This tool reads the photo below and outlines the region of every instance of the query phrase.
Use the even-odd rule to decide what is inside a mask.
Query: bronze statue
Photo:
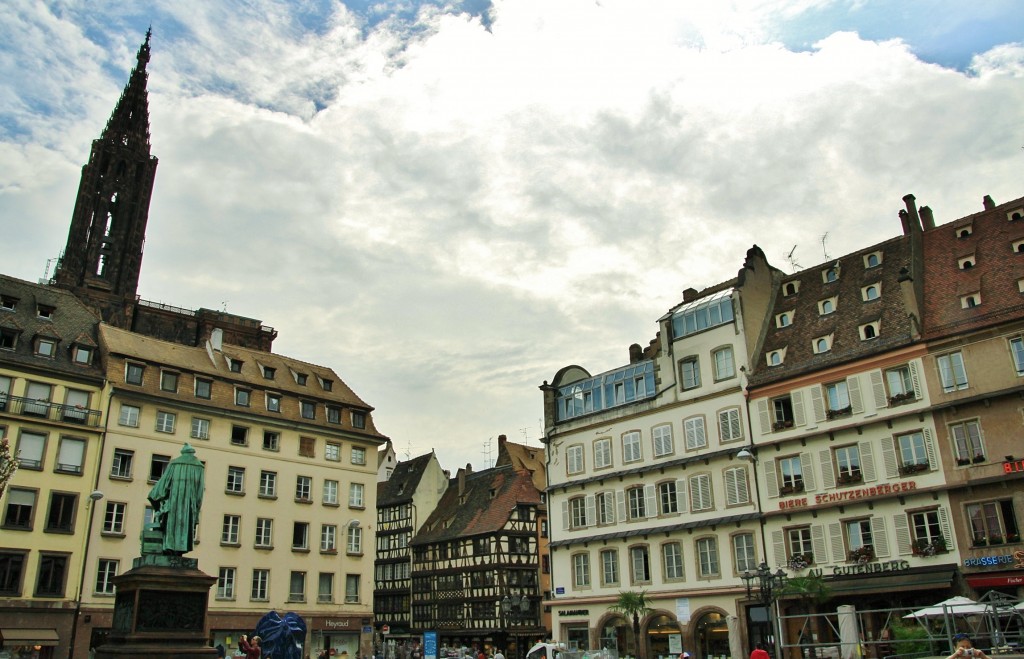
[[[187,442],[182,448],[180,457],[169,462],[161,477],[151,490],[148,497],[154,512],[152,525],[144,534],[142,552],[179,556],[192,550],[195,528],[198,523],[204,488],[204,466],[195,456],[195,450]],[[159,538],[152,531],[159,531]]]

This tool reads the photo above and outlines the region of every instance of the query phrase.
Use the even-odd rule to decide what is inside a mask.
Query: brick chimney
[[[925,230],[931,230],[935,228],[935,224],[932,210],[927,206],[920,207],[919,213],[923,226]]]
[[[994,209],[996,204],[993,200],[990,195],[985,195],[983,198],[983,206],[985,210],[990,210]]]
[[[696,299],[698,294],[697,290],[693,288],[688,288],[683,291],[683,301],[684,303],[692,301]]]
[[[629,346],[629,364],[635,364],[643,359],[643,350],[639,344],[635,343]]]
[[[465,494],[465,481],[467,474],[472,474],[472,468],[471,463],[468,463],[464,469],[460,468],[457,473],[457,478],[458,494],[460,498]]]

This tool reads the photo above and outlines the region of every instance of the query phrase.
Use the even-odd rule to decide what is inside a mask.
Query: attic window
[[[36,339],[34,352],[38,356],[50,358],[54,358],[56,351],[56,343],[52,338],[40,337]]]
[[[791,325],[794,313],[793,311],[789,311],[778,314],[776,317],[776,324],[778,328],[786,327]]]
[[[878,337],[879,331],[879,321],[874,321],[860,326],[859,328],[861,341],[865,341],[870,340]]]
[[[496,495],[496,489],[494,488],[490,488],[489,491],[489,498],[493,499]]]
[[[980,293],[973,293],[961,297],[961,304],[963,309],[978,307],[981,303],[981,298]]]
[[[301,386],[305,386],[307,382],[307,378],[308,378],[307,374],[295,372],[293,372],[294,377],[297,384]]]
[[[819,307],[819,315],[828,315],[836,311],[837,300],[836,296],[819,301],[818,305]]]
[[[976,263],[975,255],[973,254],[958,259],[958,266],[961,270],[965,270],[973,268]]]
[[[55,311],[55,307],[48,305],[44,305],[40,304],[37,309],[38,317],[45,319],[50,319]]]
[[[1024,208],[1018,208],[1013,210],[1012,210],[1007,213],[1007,221],[1016,221],[1021,220],[1024,216]]]
[[[799,287],[799,281],[792,281],[786,282],[783,286],[783,294],[786,296],[794,295],[798,293]]]
[[[0,349],[7,350],[14,350],[16,346],[18,334],[20,334],[17,331],[5,328],[0,328]]]
[[[89,347],[81,345],[75,345],[73,348],[73,361],[78,364],[90,364],[92,357],[92,349]]]
[[[873,268],[881,265],[882,261],[882,256],[881,252],[874,252],[864,256],[864,263],[866,269]]]
[[[813,349],[815,353],[820,354],[830,351],[832,346],[832,335],[815,338],[813,344]]]
[[[768,366],[775,366],[780,365],[784,362],[785,354],[785,349],[772,351],[767,354],[767,362]]]
[[[333,380],[329,379],[321,379],[320,382],[323,390],[329,392],[333,390]]]
[[[0,309],[11,311],[15,310],[17,303],[19,299],[15,297],[7,295],[0,295]]]
[[[230,372],[239,373],[241,372],[243,362],[232,358],[227,358]]]
[[[970,224],[968,224],[955,228],[956,237],[959,239],[963,239],[968,237],[972,235],[973,231],[973,226]]]
[[[276,369],[272,367],[267,366],[263,366],[262,369],[264,378],[270,380],[274,380],[276,373]]]
[[[822,272],[823,283],[828,283],[838,281],[840,272],[838,261],[833,267],[829,268]]]
[[[1012,243],[1012,248],[1015,253],[1024,253],[1024,240],[1017,240]]]
[[[862,288],[862,301],[870,301],[880,298],[881,285],[879,281]]]

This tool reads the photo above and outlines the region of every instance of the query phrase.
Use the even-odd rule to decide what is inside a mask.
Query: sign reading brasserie
[[[814,505],[838,502],[851,501],[870,497],[895,495],[916,490],[916,481],[906,481],[902,482],[859,488],[846,489],[838,491],[826,492],[814,495],[813,500]],[[788,499],[779,502],[779,509],[785,509],[807,507],[809,503],[810,497],[799,497],[801,498]]]

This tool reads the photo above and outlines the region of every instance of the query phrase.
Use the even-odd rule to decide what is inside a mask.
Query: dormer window
[[[72,359],[77,364],[87,364],[91,363],[93,351],[89,346],[75,345],[72,350]]]
[[[1024,253],[1024,240],[1017,240],[1012,243],[1012,248],[1013,252],[1018,253]]]
[[[877,338],[879,331],[880,321],[875,321],[859,326],[860,337],[862,341],[865,341]]]
[[[792,322],[794,313],[793,311],[789,311],[778,314],[776,317],[776,326],[779,328],[790,326]]]
[[[767,362],[768,366],[775,366],[780,365],[784,362],[785,354],[785,348],[780,350],[770,351],[767,355]]]
[[[956,237],[959,239],[964,239],[970,237],[973,233],[973,227],[970,223],[965,225],[962,225],[954,229]]]
[[[838,261],[835,265],[827,269],[822,272],[822,278],[824,283],[829,283],[837,281],[839,279],[840,271]]]
[[[50,319],[55,311],[55,307],[48,305],[44,305],[40,304],[37,308],[37,313],[39,318],[46,319]]]
[[[307,374],[295,372],[293,370],[293,375],[295,380],[298,385],[302,386],[306,386],[308,376]]]
[[[230,371],[234,373],[240,373],[242,369],[243,361],[228,357],[230,358],[227,358]]]
[[[14,350],[16,346],[19,333],[19,331],[7,328],[0,327],[0,349],[5,350]]]
[[[56,353],[56,341],[50,338],[42,337],[38,337],[35,342],[35,349],[34,351],[37,356],[53,359]]]
[[[879,298],[881,286],[880,282],[876,282],[861,289],[863,301],[871,301]]]
[[[874,252],[864,256],[864,261],[865,269],[873,268],[881,265],[882,261],[882,256],[881,252]]]
[[[799,281],[791,281],[783,284],[783,295],[786,296],[797,295],[799,288]]]
[[[835,312],[837,304],[837,298],[835,297],[820,300],[818,304],[819,308],[819,315],[827,315]]]
[[[8,295],[0,295],[0,310],[14,311],[16,307],[19,300],[18,298]]]
[[[821,354],[830,351],[832,346],[832,335],[825,336],[814,339],[813,344],[813,349],[816,354]]]
[[[1019,208],[1011,210],[1007,214],[1007,220],[1012,222],[1024,219],[1024,208]]]
[[[262,366],[263,375],[265,379],[272,380],[275,378],[276,373],[276,369],[272,367],[266,366]]]
[[[323,390],[329,392],[333,390],[333,380],[324,378],[320,379],[320,383]]]
[[[978,307],[981,303],[981,298],[980,293],[973,293],[961,297],[961,305],[963,309]]]
[[[974,267],[976,263],[975,254],[971,254],[966,256],[959,258],[958,261],[958,265],[959,269],[964,270],[970,269]]]

